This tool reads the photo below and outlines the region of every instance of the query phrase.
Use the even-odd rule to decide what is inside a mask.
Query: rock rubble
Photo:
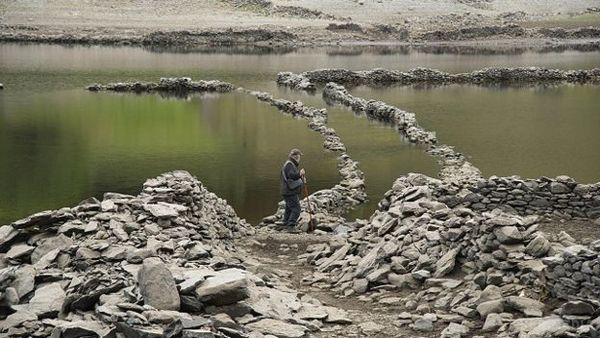
[[[187,172],[176,171],[163,174],[144,183],[142,192],[136,196],[106,192],[102,201],[91,198],[74,207],[42,212],[1,227],[0,282],[0,335],[14,337],[263,337],[270,335],[285,337],[306,337],[327,323],[345,315],[342,310],[326,306],[308,296],[300,297],[296,291],[287,288],[275,278],[262,276],[245,269],[253,267],[236,253],[232,240],[254,233],[248,224],[237,216],[231,206],[211,192]]]
[[[417,174],[410,174],[397,179],[383,206],[367,220],[354,222],[346,238],[338,238],[325,245],[312,245],[299,258],[315,266],[316,273],[303,279],[308,284],[334,288],[346,296],[356,295],[363,299],[397,307],[406,312],[400,315],[400,325],[408,325],[415,330],[425,332],[434,331],[434,323],[443,323],[441,337],[460,337],[473,334],[479,329],[499,337],[525,336],[530,337],[544,337],[555,336],[559,333],[569,337],[579,337],[583,331],[595,334],[600,327],[598,293],[600,240],[586,246],[578,245],[568,234],[548,235],[539,230],[538,218],[534,216],[521,216],[498,209],[483,212],[460,206],[451,207],[437,199],[434,192],[448,186],[446,182]],[[552,313],[553,307],[541,301],[550,297],[569,300]],[[395,290],[412,290],[407,296],[394,297],[389,293]]]

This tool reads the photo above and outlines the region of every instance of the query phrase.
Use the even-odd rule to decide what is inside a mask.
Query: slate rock
[[[31,262],[35,264],[39,260],[46,254],[51,251],[55,249],[65,250],[73,245],[73,241],[68,237],[62,234],[53,237],[42,239],[35,249],[31,255]]]
[[[217,271],[214,276],[209,277],[198,286],[195,291],[196,296],[203,302],[207,304],[218,305],[226,305],[235,303],[249,297],[248,284],[247,276],[245,271],[234,268]]]
[[[549,241],[543,236],[541,235],[537,235],[526,247],[526,252],[531,255],[535,257],[539,257],[543,256],[549,251],[551,246]]]
[[[6,257],[10,259],[19,259],[27,256],[31,254],[35,248],[35,247],[30,246],[22,243],[21,244],[17,244],[12,246],[10,250],[6,253]]]
[[[174,310],[176,311],[180,309],[180,297],[173,277],[170,271],[164,263],[158,258],[153,257],[145,259],[138,273],[138,282],[145,304],[152,306],[157,309],[162,310]]]
[[[494,233],[500,243],[507,244],[514,244],[519,243],[523,240],[523,236],[516,226],[505,226],[494,229]]]
[[[280,338],[299,338],[303,337],[308,330],[305,326],[293,324],[288,323],[283,321],[272,319],[263,319],[256,322],[251,323],[245,326],[247,329],[259,332],[266,335],[273,335]]]
[[[482,332],[492,332],[498,330],[502,325],[503,324],[501,315],[497,313],[490,313],[486,318],[484,324],[482,328]]]
[[[34,295],[28,304],[16,305],[12,307],[18,311],[24,310],[35,314],[40,317],[51,317],[56,316],[61,309],[65,300],[66,295],[60,283],[53,283],[43,286],[42,286],[35,290]]]
[[[506,298],[506,304],[510,307],[523,313],[527,316],[534,317],[541,317],[543,314],[543,310],[545,306],[544,304],[540,302],[526,297],[514,296],[510,296]]]
[[[446,275],[454,269],[455,265],[456,257],[459,249],[455,248],[450,250],[439,259],[436,263],[436,270],[434,274],[434,277],[438,278]]]
[[[586,302],[580,301],[569,301],[561,306],[561,315],[592,315],[594,312],[594,307],[590,304]]]

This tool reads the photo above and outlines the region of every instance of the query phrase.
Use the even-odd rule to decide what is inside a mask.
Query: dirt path
[[[300,261],[297,256],[305,253],[308,245],[328,242],[333,236],[325,235],[291,234],[261,230],[250,239],[241,240],[236,244],[240,250],[259,263],[257,267],[258,273],[273,274],[287,281],[287,286],[301,293],[309,295],[319,300],[325,305],[332,306],[345,310],[352,321],[350,325],[335,324],[323,327],[320,332],[315,333],[315,337],[436,337],[444,326],[436,327],[436,331],[426,334],[419,334],[401,323],[398,315],[403,311],[400,304],[394,305],[382,304],[373,299],[373,296],[356,296],[342,297],[328,286],[317,283],[310,285],[302,278],[313,275],[312,267]],[[399,293],[387,292],[383,298],[391,299],[404,296]]]

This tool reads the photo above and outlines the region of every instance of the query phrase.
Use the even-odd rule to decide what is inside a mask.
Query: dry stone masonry
[[[278,84],[296,89],[307,90],[314,90],[316,84],[322,85],[332,82],[343,85],[357,86],[362,85],[378,86],[387,85],[437,85],[460,84],[490,85],[501,84],[501,85],[567,83],[589,83],[596,84],[600,83],[600,68],[595,68],[588,70],[564,70],[533,67],[521,67],[519,68],[486,68],[467,73],[452,74],[429,68],[417,68],[404,72],[395,70],[377,69],[362,71],[355,71],[344,69],[320,69],[297,74],[286,72],[279,73],[277,79]]]
[[[229,83],[216,80],[206,81],[192,81],[191,78],[181,77],[183,78],[161,78],[158,83],[150,82],[112,83],[105,85],[97,84],[93,84],[86,87],[87,90],[96,92],[97,91],[133,92],[137,93],[148,92],[153,92],[186,95],[190,93],[216,92],[223,93],[234,91],[234,86]]]
[[[459,337],[476,335],[476,331],[488,332],[498,337],[553,337],[562,334],[566,337],[592,337],[583,333],[595,334],[600,326],[598,293],[600,240],[586,246],[580,245],[566,233],[552,235],[539,231],[538,216],[522,216],[498,209],[482,212],[462,206],[450,206],[442,202],[434,194],[449,183],[417,174],[410,174],[397,179],[383,206],[366,221],[353,222],[347,237],[334,239],[327,244],[311,245],[300,258],[315,266],[315,273],[303,280],[308,284],[334,288],[346,296],[357,295],[364,300],[397,307],[400,313],[398,325],[406,325],[416,331],[429,332],[434,331],[434,324],[442,324],[441,337]],[[553,296],[566,301],[557,310],[543,302]],[[394,296],[393,291],[412,290],[407,296]]]
[[[251,95],[256,96],[258,100],[268,103],[283,112],[299,118],[308,120],[310,128],[322,135],[325,140],[323,147],[328,150],[341,153],[338,159],[338,171],[341,177],[340,183],[331,188],[318,191],[309,196],[309,200],[320,230],[331,232],[344,221],[342,216],[350,209],[364,202],[366,198],[364,179],[364,173],[359,169],[358,162],[354,161],[346,152],[346,147],[341,141],[335,130],[327,126],[327,110],[308,107],[299,101],[293,102],[281,99],[277,99],[268,93],[251,91],[246,91]],[[277,212],[272,216],[267,217],[261,221],[263,225],[273,224],[283,216],[285,206],[283,202],[279,204]],[[299,222],[301,226],[308,226],[308,215],[303,213]],[[303,199],[301,203],[303,210],[307,210],[307,200]]]
[[[467,183],[481,179],[480,171],[465,159],[464,155],[457,152],[450,146],[437,144],[437,139],[434,132],[427,131],[418,124],[414,113],[407,112],[383,102],[374,100],[368,100],[356,97],[350,94],[343,86],[330,82],[325,87],[323,91],[323,98],[330,103],[338,103],[348,107],[360,114],[365,114],[370,118],[385,122],[394,125],[403,136],[409,141],[418,145],[424,145],[427,152],[438,160],[441,168],[440,177],[447,181],[455,182],[457,186],[461,186]]]
[[[199,181],[185,171],[175,171],[145,181],[141,194],[134,196],[106,192],[102,201],[91,198],[74,207],[38,213],[0,228],[0,316],[0,335],[14,337],[264,337],[271,335],[281,337],[305,337],[326,323],[349,322],[342,310],[322,305],[318,300],[305,295],[301,301],[298,293],[285,287],[271,276],[265,280],[245,269],[244,258],[237,255],[232,240],[254,232],[226,202],[207,190]]]

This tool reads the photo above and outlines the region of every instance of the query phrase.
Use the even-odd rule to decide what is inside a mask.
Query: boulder
[[[142,267],[138,273],[138,282],[140,290],[146,304],[160,310],[179,310],[180,306],[180,297],[173,277],[167,266],[158,258],[152,257],[144,260]]]

